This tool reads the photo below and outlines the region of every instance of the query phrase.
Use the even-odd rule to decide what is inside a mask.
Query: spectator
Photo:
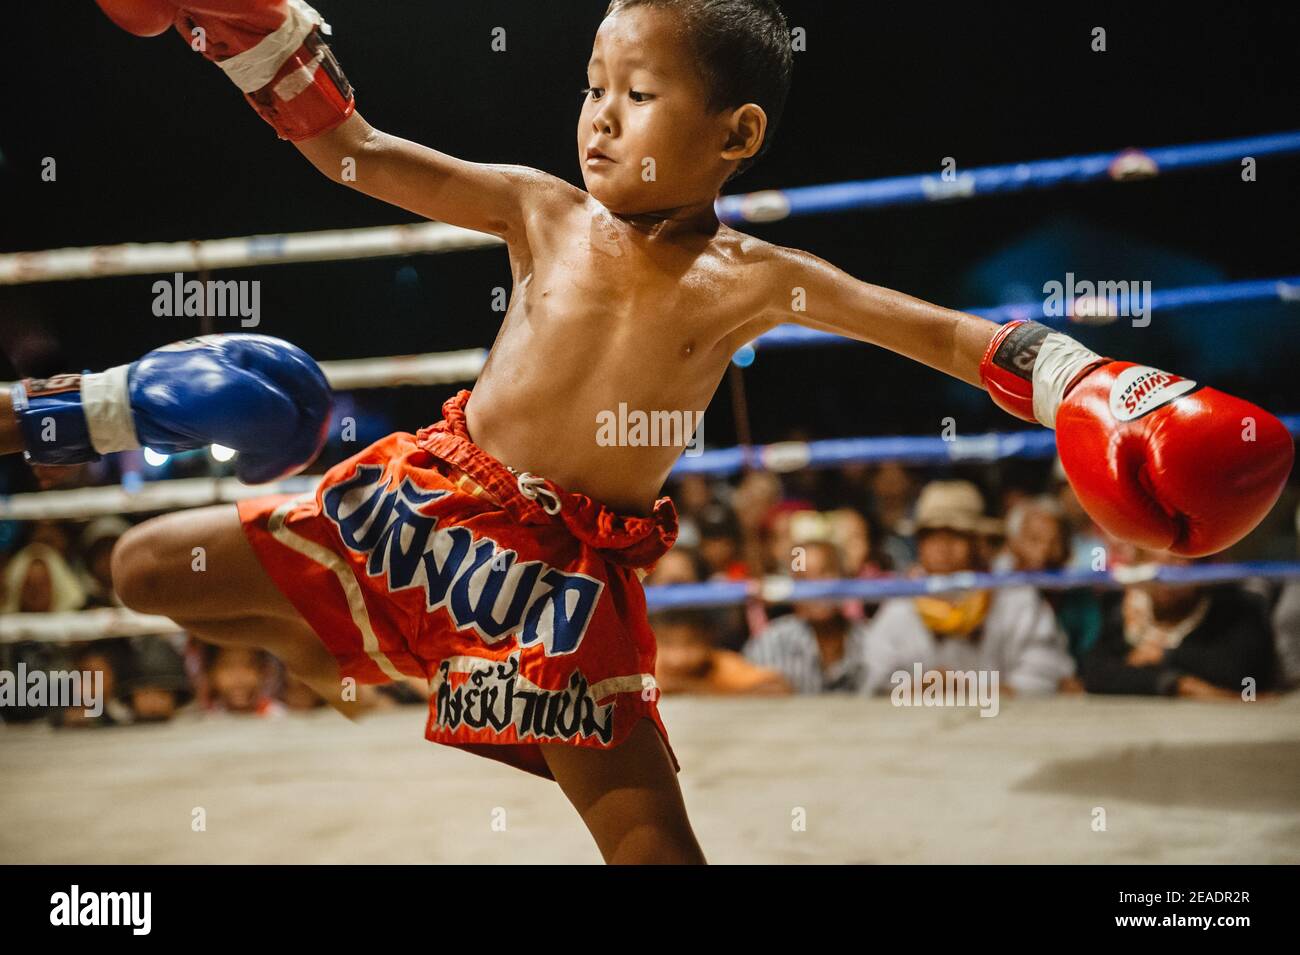
[[[0,613],[45,613],[76,610],[83,605],[84,595],[73,573],[57,552],[44,544],[36,543],[27,545],[11,557],[5,566],[3,584],[0,588]],[[21,663],[30,671],[55,669],[64,664],[66,656],[52,644],[24,641],[13,644],[0,644],[0,668],[15,672]],[[0,707],[0,719],[7,723],[26,722],[43,718],[48,711],[40,706]]]
[[[1007,517],[1007,545],[995,564],[997,569],[1030,572],[1059,571],[1065,568],[1071,554],[1070,527],[1058,499],[1046,495],[1024,500],[1013,506]],[[1051,606],[1060,625],[1067,634],[1071,655],[1080,663],[1096,642],[1101,630],[1103,614],[1101,602],[1093,591],[1085,589],[1046,592],[1043,597]]]
[[[1235,585],[1213,586],[1151,582],[1126,587],[1121,605],[1107,619],[1097,644],[1086,657],[1081,673],[1088,692],[1240,699],[1245,681],[1252,678],[1258,691],[1272,689],[1276,665],[1272,633],[1263,601]],[[1137,551],[1135,557],[1142,562],[1172,566],[1190,566],[1191,560],[1151,551]]]
[[[113,589],[111,570],[111,555],[116,542],[130,527],[126,521],[117,516],[105,516],[92,521],[82,532],[80,540],[81,560],[79,570],[79,579],[88,596],[87,606],[96,607],[122,606]]]
[[[907,533],[909,519],[915,500],[916,487],[912,474],[899,463],[883,463],[872,476],[870,486],[874,512],[883,530],[880,548],[883,553],[887,554],[893,567],[904,568],[912,563],[914,555]]]
[[[66,560],[70,558],[71,546],[71,539],[68,526],[64,523],[47,519],[43,519],[33,522],[29,539],[29,543],[43,544],[55,551]]]
[[[1273,613],[1273,624],[1275,631],[1275,648],[1278,666],[1277,681],[1280,688],[1289,689],[1300,687],[1300,580],[1290,580],[1283,585]],[[1300,537],[1300,507],[1295,513],[1295,525],[1298,539]]]
[[[976,561],[979,566],[986,569],[993,567],[996,558],[1007,542],[1007,531],[1004,523],[1001,519],[985,516],[981,516],[975,527]]]
[[[926,670],[998,671],[1003,692],[1046,694],[1070,686],[1075,667],[1068,653],[1066,639],[1048,605],[1033,588],[1015,587],[993,591],[971,591],[957,595],[896,598],[886,601],[871,622],[867,640],[868,692],[888,693],[894,672],[911,670],[916,663]],[[927,574],[949,574],[980,569],[977,541],[984,505],[978,489],[967,481],[935,481],[922,490],[916,509],[917,549],[920,570]]]
[[[708,579],[711,569],[699,552],[679,543],[659,560],[644,582],[648,586],[703,583]],[[735,650],[743,645],[747,634],[744,612],[738,608],[722,607],[716,609],[695,611],[699,616],[701,624],[709,634],[713,646],[728,650]]]
[[[1063,519],[1069,532],[1068,537],[1071,543],[1070,554],[1065,566],[1071,569],[1100,571],[1106,569],[1109,563],[1106,556],[1109,552],[1108,539],[1086,512],[1065,475],[1058,457],[1053,468],[1054,496],[1058,502]]]
[[[698,474],[687,474],[680,478],[676,492],[673,498],[680,514],[684,520],[693,518],[715,501],[713,487],[706,476]]]
[[[112,726],[131,723],[132,719],[131,709],[119,700],[119,676],[124,670],[128,652],[124,641],[120,639],[108,639],[84,644],[76,651],[72,661],[72,669],[79,672],[82,683],[83,703],[87,703],[95,692],[96,674],[100,674],[102,709],[96,716],[87,712],[88,705],[67,707],[54,711],[51,721],[57,726],[68,727]]]
[[[878,537],[868,519],[858,510],[851,508],[841,508],[823,513],[806,512],[798,514],[791,525],[795,536],[805,541],[829,541],[840,553],[842,570],[844,578],[871,579],[883,576],[883,565],[888,559],[875,553],[875,543]],[[856,621],[869,616],[868,609],[861,600],[843,600],[841,608],[846,619]],[[761,626],[754,627],[755,632],[765,627],[768,620],[764,619]],[[870,609],[873,613],[876,605],[872,604]]]
[[[644,581],[645,585],[652,586],[697,583],[704,581],[710,572],[710,567],[696,550],[678,544],[660,558]]]
[[[240,646],[207,646],[205,650],[206,674],[209,690],[208,708],[213,711],[256,715],[260,717],[281,716],[284,712],[284,706],[273,698],[267,691],[271,669],[269,656],[262,651]]]
[[[768,515],[781,500],[782,490],[779,479],[773,473],[761,471],[750,471],[743,477],[732,496],[731,501],[742,535],[742,556],[746,564],[749,576],[757,577],[766,572],[764,546],[764,523]]]
[[[865,682],[865,644],[867,624],[847,619],[839,600],[796,601],[793,613],[776,619],[749,641],[745,648],[745,655],[752,663],[778,671],[796,693],[857,692]],[[810,541],[802,545],[802,566],[796,570],[796,578],[803,580],[835,579],[843,576],[843,559],[837,548],[828,541]]]
[[[133,640],[131,657],[122,683],[122,694],[129,704],[136,722],[163,722],[172,719],[180,708],[193,699],[194,693],[186,674],[182,656],[164,636],[147,636]]]
[[[61,555],[47,544],[34,542],[21,549],[9,562],[5,570],[5,597],[2,611],[6,613],[41,613],[74,611],[84,606],[86,598],[85,592],[75,575]]]
[[[730,580],[744,580],[750,575],[742,556],[742,539],[740,526],[734,515],[726,505],[716,502],[707,505],[698,513],[699,553],[708,566],[710,578]]]
[[[1278,665],[1277,681],[1280,688],[1291,689],[1300,687],[1300,580],[1291,580],[1284,585],[1273,613],[1273,621],[1276,639],[1276,653]]]
[[[802,518],[806,521],[809,514],[815,520],[819,517],[806,501],[783,501],[775,506],[764,518],[762,532],[765,552],[762,574],[790,575],[792,571],[793,549],[796,541],[800,536],[796,531],[796,522]]]
[[[860,510],[845,507],[825,513],[827,537],[838,549],[843,558],[845,577],[873,579],[880,576],[886,571],[888,564],[887,558],[877,550],[878,534],[870,520]]]
[[[656,680],[662,692],[669,694],[750,695],[781,695],[790,693],[790,688],[780,674],[773,670],[756,665],[740,654],[717,646],[709,614],[697,611],[682,610],[654,614],[651,618],[657,645]]]

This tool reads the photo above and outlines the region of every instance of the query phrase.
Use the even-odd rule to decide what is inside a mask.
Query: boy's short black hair
[[[714,112],[753,102],[763,109],[768,119],[766,136],[757,154],[739,165],[737,173],[745,170],[768,150],[784,109],[791,82],[793,63],[791,37],[786,19],[775,0],[611,0],[605,17],[631,8],[645,6],[668,10],[679,16],[687,41],[694,51],[697,66],[709,95],[708,108]]]

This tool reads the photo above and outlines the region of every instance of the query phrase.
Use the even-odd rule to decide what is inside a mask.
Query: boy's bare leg
[[[701,864],[706,862],[689,822],[671,758],[653,722],[643,718],[620,746],[605,751],[562,744],[547,744],[540,746],[551,772],[590,830],[607,864]]]
[[[117,544],[112,555],[113,587],[126,605],[140,612],[166,616],[201,640],[221,645],[251,646],[268,651],[337,710],[352,717],[363,707],[342,699],[342,683],[336,661],[303,618],[263,570],[245,536],[234,505],[222,505],[167,514],[132,528]],[[195,570],[195,548],[203,548],[203,570]]]

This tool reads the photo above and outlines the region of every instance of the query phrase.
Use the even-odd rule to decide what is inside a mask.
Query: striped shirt
[[[865,644],[868,628],[864,621],[849,622],[842,659],[824,667],[817,641],[811,626],[793,613],[774,620],[762,631],[750,639],[744,648],[744,656],[753,663],[780,672],[797,694],[815,694],[827,692],[861,692],[866,682],[866,653]]]

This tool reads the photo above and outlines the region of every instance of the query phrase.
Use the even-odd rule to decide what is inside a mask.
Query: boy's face
[[[584,100],[577,131],[578,154],[587,191],[611,211],[626,215],[676,208],[712,199],[730,164],[720,156],[728,137],[727,111],[708,113],[706,90],[695,69],[691,50],[679,35],[676,19],[669,11],[638,6],[606,18],[598,29],[588,70],[589,92]]]

